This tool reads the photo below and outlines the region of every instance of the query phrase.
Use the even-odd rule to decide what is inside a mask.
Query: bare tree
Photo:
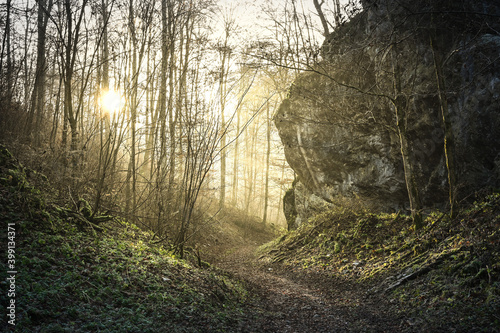
[[[64,0],[64,7],[66,18],[66,37],[64,53],[61,53],[63,68],[62,66],[64,81],[64,112],[65,116],[68,121],[71,131],[71,137],[70,152],[71,156],[73,173],[76,173],[80,157],[79,147],[80,141],[78,130],[78,125],[79,115],[78,111],[74,109],[73,102],[73,79],[76,60],[78,56],[78,47],[81,30],[81,26],[88,0],[83,0],[76,17],[74,17],[72,5],[70,0]],[[76,23],[74,28],[72,27]]]
[[[263,222],[265,224],[267,221],[268,211],[269,197],[269,193],[270,167],[271,145],[271,120],[270,107],[268,102],[266,108],[266,139],[267,143],[266,156],[265,181],[264,205],[264,209]]]
[[[219,87],[219,96],[220,110],[221,128],[226,129],[226,103],[228,92],[227,84],[232,52],[232,48],[229,44],[229,39],[236,26],[235,19],[231,8],[228,13],[223,13],[223,39],[216,45],[220,60]],[[219,206],[222,210],[225,204],[226,190],[226,162],[227,158],[226,147],[226,133],[222,133],[221,141],[220,174],[221,172],[220,185]]]
[[[6,91],[5,95],[7,98],[7,102],[9,105],[12,99],[13,91],[12,93],[13,85],[13,65],[12,58],[11,35],[11,31],[12,4],[12,0],[7,0],[6,5],[6,11],[5,26],[4,33],[2,41],[2,52],[0,58],[0,75],[4,75],[4,68],[3,61],[6,56],[6,66],[5,73]]]
[[[37,58],[35,80],[30,111],[28,115],[26,127],[26,134],[29,136],[34,134],[34,143],[36,146],[40,146],[41,125],[44,112],[45,99],[46,75],[47,70],[46,59],[46,34],[48,19],[48,14],[52,10],[53,1],[51,0],[47,3],[46,0],[38,0],[38,20],[37,29],[38,33],[37,52]]]
[[[324,4],[324,0],[320,2],[317,0],[313,0],[313,2],[317,12],[322,24],[324,32],[324,36],[328,36],[330,33],[329,28],[329,24],[325,17],[325,16],[322,9],[322,5]]]
[[[441,56],[441,52],[437,46],[437,38],[435,28],[431,26],[431,30],[429,40],[433,56],[434,65],[438,95],[444,133],[444,152],[446,161],[446,165],[448,177],[450,212],[450,217],[453,218],[456,216],[457,212],[456,208],[457,204],[457,196],[456,191],[457,187],[455,153],[455,144],[454,135],[451,123],[448,105],[448,97],[447,97],[445,80],[443,70],[443,65],[444,61]],[[434,24],[434,17],[431,18]]]

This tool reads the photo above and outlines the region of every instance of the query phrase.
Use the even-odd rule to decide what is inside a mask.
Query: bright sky
[[[264,13],[263,8],[268,8],[270,7],[282,11],[287,1],[285,0],[278,1],[260,0],[255,0],[251,1],[247,0],[239,0],[235,1],[227,0],[219,0],[219,3],[224,7],[233,11],[234,15],[237,19],[236,22],[240,29],[240,33],[247,38],[256,40],[257,39],[262,39],[268,32],[264,27],[269,26],[269,17]],[[318,27],[322,27],[317,15],[312,0],[295,0],[299,11],[303,8],[304,12],[312,17]]]

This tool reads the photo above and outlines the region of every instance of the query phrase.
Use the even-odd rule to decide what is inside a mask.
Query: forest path
[[[213,264],[247,283],[247,287],[254,297],[246,314],[243,314],[242,323],[236,330],[240,332],[274,332],[299,333],[312,332],[316,333],[329,332],[387,332],[412,331],[407,322],[398,317],[394,307],[387,300],[377,296],[368,296],[366,292],[366,286],[327,275],[323,272],[298,269],[285,269],[277,264],[266,263],[256,257],[256,245],[246,244],[239,247],[231,248],[219,253],[218,257],[214,259]]]

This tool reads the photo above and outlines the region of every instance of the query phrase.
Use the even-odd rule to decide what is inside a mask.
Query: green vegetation
[[[271,262],[280,262],[291,269],[298,267],[305,270],[320,270],[331,276],[352,280],[365,285],[368,292],[385,294],[397,304],[399,311],[407,317],[410,326],[419,325],[418,331],[454,330],[462,332],[475,331],[496,332],[500,331],[500,212],[500,193],[489,193],[477,194],[477,201],[469,205],[452,220],[439,211],[428,214],[425,220],[425,228],[415,231],[410,217],[402,214],[375,214],[342,209],[325,212],[310,219],[308,223],[274,241],[259,248]]]
[[[186,261],[178,259],[162,246],[149,243],[152,235],[125,221],[107,216],[90,218],[89,206],[82,201],[78,209],[58,204],[50,197],[50,192],[41,192],[35,184],[48,187],[47,180],[42,176],[18,164],[7,150],[0,145],[0,215],[3,258],[0,262],[3,290],[6,285],[7,259],[7,225],[15,222],[15,267],[18,272],[15,280],[16,323],[15,332],[227,332],[243,314],[243,302],[249,297],[243,285],[204,263],[204,269],[198,268]],[[0,295],[1,306],[5,309],[11,298],[3,291]],[[12,328],[5,321],[5,316],[2,320],[2,330]]]
[[[0,221],[2,228],[0,237],[8,240],[7,225],[15,224],[16,296],[16,332],[232,332],[256,316],[259,310],[250,304],[255,304],[244,284],[200,259],[198,249],[191,254],[192,262],[179,259],[166,247],[152,241],[153,235],[120,218],[95,214],[84,199],[56,201],[46,177],[19,164],[6,149],[0,146]],[[500,332],[500,192],[479,193],[453,220],[440,211],[426,214],[424,229],[415,231],[410,217],[400,213],[376,215],[356,208],[339,208],[315,216],[296,230],[287,233],[260,248],[263,260],[278,263],[289,270],[321,271],[322,276],[358,282],[369,295],[385,295],[400,312],[394,316],[408,318],[408,331],[453,331]],[[233,250],[246,237],[263,239],[273,233],[256,220],[252,221],[236,210],[227,212],[220,218],[240,221],[203,234],[199,244],[218,243],[218,256]],[[7,242],[0,242],[4,258],[0,263],[3,290],[8,289]],[[0,294],[0,306],[6,308],[12,298],[6,291]],[[12,328],[3,320],[2,329]]]

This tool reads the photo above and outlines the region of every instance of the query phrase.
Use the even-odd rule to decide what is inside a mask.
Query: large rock
[[[402,94],[408,97],[408,108],[405,121],[407,125],[411,159],[422,201],[426,207],[444,207],[448,200],[448,189],[442,116],[437,91],[436,69],[429,36],[434,36],[434,52],[444,60],[443,73],[445,80],[449,115],[455,141],[454,149],[459,193],[464,196],[471,191],[486,186],[498,186],[500,181],[500,37],[495,32],[500,26],[490,15],[418,15],[410,16],[408,11],[414,8],[434,13],[439,11],[453,13],[452,8],[434,7],[424,1],[407,1],[407,7],[393,0],[365,1],[366,9],[351,21],[328,37],[323,47],[323,60],[311,71],[301,74],[290,90],[289,96],[282,104],[274,119],[284,146],[287,161],[299,177],[294,187],[294,200],[285,203],[285,209],[296,212],[289,223],[292,229],[306,221],[312,214],[337,204],[340,198],[352,198],[380,211],[391,211],[408,208],[408,199],[395,114],[391,101],[396,81],[401,85]],[[500,13],[500,5],[494,1],[479,1],[467,7],[461,6],[472,13]],[[471,20],[466,24],[455,21],[464,18]],[[455,7],[458,2],[446,2]],[[393,75],[396,68],[401,75]]]

